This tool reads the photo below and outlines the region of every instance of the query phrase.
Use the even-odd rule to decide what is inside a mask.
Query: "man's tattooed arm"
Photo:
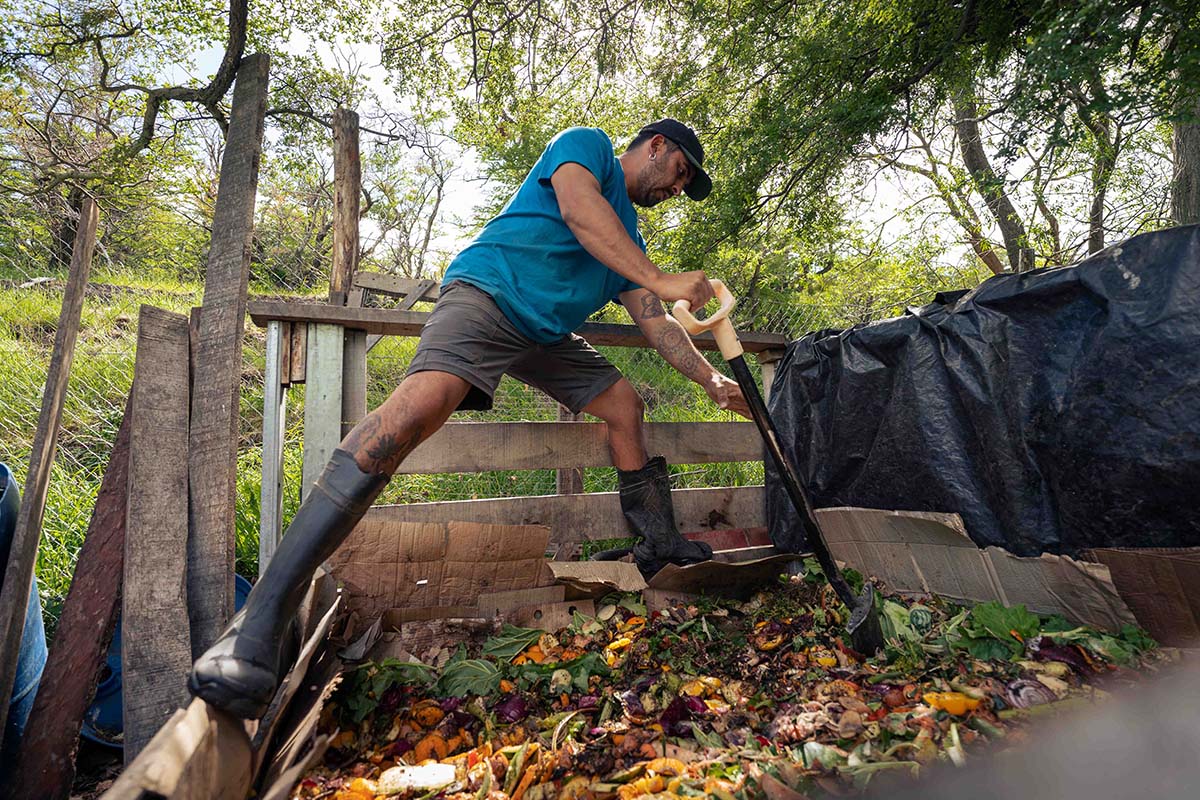
[[[683,375],[703,385],[710,383],[715,372],[709,362],[703,358],[679,323],[666,313],[662,300],[649,290],[639,289],[621,295],[621,301],[650,343],[664,359]]]
[[[648,320],[665,316],[666,313],[663,302],[655,295],[648,290],[641,299],[641,308],[640,313],[637,318],[640,320]]]
[[[709,362],[702,357],[682,327],[673,318],[665,317],[651,338],[651,343],[664,359],[682,374],[698,383],[706,383],[711,377],[714,371]]]

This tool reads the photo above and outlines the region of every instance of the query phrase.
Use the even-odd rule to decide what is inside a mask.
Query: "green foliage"
[[[352,671],[350,678],[339,689],[339,699],[355,724],[360,723],[373,712],[388,690],[398,686],[410,685],[422,687],[432,686],[434,679],[434,672],[431,667],[415,662],[405,662],[392,658],[365,664]]]
[[[522,628],[506,623],[499,634],[490,638],[484,643],[482,652],[485,656],[505,662],[510,662],[523,651],[537,642],[545,633],[539,629]]]
[[[492,662],[481,659],[464,659],[450,661],[443,669],[437,683],[439,691],[445,695],[461,697],[470,694],[486,696],[497,691],[502,675],[500,668]]]
[[[591,675],[608,676],[611,672],[600,653],[590,652],[570,661],[542,664],[527,663],[509,668],[508,672],[522,688],[535,688],[540,687],[551,694],[556,694],[562,688],[555,688],[554,675],[560,672],[579,691],[587,691]]]
[[[1038,616],[1028,611],[1023,604],[1011,608],[994,601],[976,605],[959,629],[959,634],[951,643],[965,649],[975,658],[984,659],[1019,658],[1024,651],[1026,641],[1041,632],[1042,624]]]

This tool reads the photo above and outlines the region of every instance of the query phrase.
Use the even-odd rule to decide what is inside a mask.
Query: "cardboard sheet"
[[[640,592],[646,588],[646,583],[635,564],[618,561],[581,561],[575,562],[556,561],[548,563],[549,568],[556,579],[570,589],[568,599],[581,598],[597,598],[614,591],[631,592]]]
[[[787,565],[799,559],[796,554],[782,554],[752,561],[729,563],[713,560],[682,567],[670,564],[663,568],[650,580],[648,587],[654,590],[745,599],[756,590],[776,579],[781,574],[787,571]]]
[[[1015,556],[999,548],[979,549],[969,538],[958,514],[889,511],[857,508],[831,508],[817,512],[833,556],[860,571],[881,578],[891,589],[905,593],[931,593],[962,602],[998,601],[1007,605],[1021,604],[1038,613],[1058,613],[1073,620],[1111,631],[1136,620],[1118,593],[1106,566],[1054,555],[1027,558]]]
[[[1138,622],[1156,641],[1166,645],[1191,648],[1200,647],[1200,548],[1156,548],[1134,549],[1103,548],[1088,551],[1088,556],[1109,568],[1115,586],[1132,611]]]
[[[546,526],[506,525],[459,522],[439,523],[397,523],[366,516],[328,562],[333,576],[345,586],[347,610],[356,611],[365,620],[371,620],[390,610],[476,606],[480,595],[546,586],[554,582],[543,558],[550,535]]]

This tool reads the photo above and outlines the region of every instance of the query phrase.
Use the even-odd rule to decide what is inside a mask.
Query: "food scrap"
[[[913,600],[879,595],[888,647],[869,659],[851,648],[844,627],[848,614],[810,561],[805,576],[786,577],[744,602],[706,598],[649,614],[637,595],[612,595],[599,604],[596,618],[577,614],[571,625],[553,634],[509,625],[485,640],[465,643],[440,667],[391,659],[354,667],[322,714],[321,728],[333,738],[322,762],[304,777],[293,798],[501,800],[718,797],[724,800],[852,794],[883,774],[917,777],[930,765],[945,761],[957,764],[1024,740],[1041,717],[1062,709],[1102,701],[1114,686],[1132,683],[1173,660],[1136,627],[1112,634],[997,603],[960,607],[934,596]]]

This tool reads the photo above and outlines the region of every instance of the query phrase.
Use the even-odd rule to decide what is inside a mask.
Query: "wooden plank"
[[[383,505],[372,508],[359,524],[357,532],[373,526],[380,532],[396,522],[428,522],[443,523],[453,521],[505,524],[537,524],[550,526],[553,543],[597,540],[629,536],[616,492],[552,495],[398,505]],[[764,525],[763,486],[748,486],[674,490],[672,496],[679,527],[686,532],[712,528],[711,519],[728,520],[728,525],[745,528]]]
[[[409,455],[397,470],[397,474],[420,474],[535,469],[558,469],[613,466],[606,441],[606,424],[597,422],[533,422],[499,423],[455,422],[444,426]],[[646,423],[649,452],[663,455],[671,464],[689,464],[762,460],[762,443],[754,424],[746,422]]]
[[[251,748],[244,724],[196,698],[184,709],[179,709],[146,746],[140,755],[120,775],[100,800],[144,800],[148,795],[174,798],[203,797],[207,800],[240,800],[248,795],[251,785]],[[187,780],[202,782],[200,786],[188,785]]]
[[[365,417],[367,412],[367,334],[361,331],[344,330],[343,376],[341,422],[341,437],[345,437],[355,425]]]
[[[305,384],[307,360],[307,342],[308,322],[303,322],[288,323],[290,330],[289,353],[289,384]]]
[[[785,350],[766,350],[757,354],[757,359],[761,369],[762,392],[765,402],[769,402],[772,385],[775,376],[777,364],[784,354]]]
[[[193,660],[187,602],[188,540],[188,461],[180,456],[188,446],[189,417],[188,318],[143,304],[140,312],[131,413],[127,516],[122,613],[122,653],[125,761],[128,765],[176,710],[188,703],[186,676]]]
[[[18,516],[0,593],[0,698],[11,698],[15,679],[21,639],[40,538],[49,480],[60,427],[62,409],[66,394],[96,237],[98,208],[93,198],[85,197],[82,203],[73,248],[67,283],[65,287],[49,365],[45,387]],[[0,700],[0,732],[5,731],[9,705],[7,700]]]
[[[397,305],[397,309],[403,311],[411,310],[417,302],[424,300],[436,300],[438,293],[438,285],[436,281],[432,280],[421,280],[413,290]]]
[[[284,443],[286,428],[287,387],[283,383],[283,374],[286,367],[285,344],[288,338],[284,330],[286,323],[274,321],[268,324],[265,362],[262,461],[260,504],[259,575],[265,570],[277,546],[282,530],[283,470]]]
[[[188,550],[188,604],[192,622],[193,652],[198,656],[214,642],[234,610],[235,510],[237,453],[242,346],[255,205],[270,63],[265,54],[254,54],[241,60],[233,93],[229,128],[222,160],[195,357],[190,439],[176,454],[188,452],[190,483],[190,504]]]
[[[333,261],[330,276],[330,302],[344,306],[347,292],[351,289],[359,258],[359,226],[361,187],[361,164],[359,154],[359,117],[353,110],[339,107],[334,111],[332,119],[334,151]]]
[[[559,467],[556,471],[556,493],[561,494],[577,494],[584,492],[582,468],[578,467]],[[574,414],[568,408],[560,404],[558,408],[558,421],[563,422],[579,422],[583,420],[583,413]]]
[[[373,291],[405,298],[396,306],[396,310],[405,311],[411,310],[418,301],[436,301],[440,288],[436,280],[414,280],[378,273],[357,273],[355,282],[357,287],[354,291],[358,293],[360,301],[349,305],[362,306],[361,298],[368,285]],[[380,334],[372,334],[367,337],[366,348],[368,352],[384,337]]]
[[[248,308],[252,321],[261,327],[272,319],[297,322],[336,324],[374,334],[405,336],[418,336],[430,313],[366,307],[356,308],[277,301],[250,302]],[[623,325],[603,323],[585,323],[575,332],[595,346],[650,347],[649,343],[636,325]],[[746,352],[754,353],[785,346],[789,340],[781,334],[745,332],[738,335]],[[717,345],[709,332],[692,338],[699,350],[717,350]]]
[[[48,657],[11,779],[12,785],[23,787],[31,796],[53,800],[64,800],[69,796],[75,773],[75,759],[82,719],[93,698],[120,607],[123,568],[128,465],[131,414],[129,400],[101,484]]]
[[[344,330],[338,325],[311,325],[308,337],[307,378],[306,382],[304,444],[302,472],[303,484],[301,498],[305,498],[341,440],[342,388],[344,346]]]
[[[354,276],[354,286],[367,290],[399,297],[416,297],[411,302],[426,301],[436,301],[441,287],[434,281],[404,278],[383,273],[369,272],[357,272]]]
[[[254,734],[252,741],[253,755],[253,773],[257,779],[274,755],[270,749],[272,741],[286,719],[292,702],[303,687],[314,657],[322,646],[329,647],[328,636],[341,602],[339,595],[317,622],[312,635],[305,639],[296,660],[281,683],[280,688]]]

